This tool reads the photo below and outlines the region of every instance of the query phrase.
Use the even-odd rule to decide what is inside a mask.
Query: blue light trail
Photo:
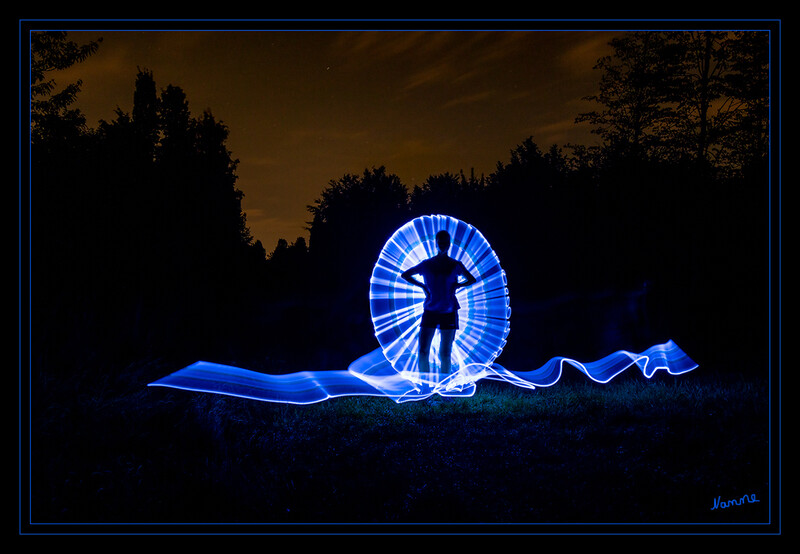
[[[425,399],[437,394],[443,396],[472,396],[481,379],[499,380],[528,389],[551,386],[559,380],[567,364],[596,382],[606,383],[635,364],[648,380],[660,369],[677,376],[698,367],[673,341],[652,346],[640,354],[619,350],[597,361],[586,363],[564,357],[554,357],[538,369],[530,371],[510,371],[496,362],[509,336],[511,310],[506,277],[498,258],[483,235],[473,226],[449,216],[433,215],[416,218],[397,230],[384,246],[374,267],[370,282],[370,310],[376,337],[380,347],[352,362],[347,370],[304,371],[282,375],[271,375],[231,366],[199,361],[148,385],[234,396],[263,401],[297,404],[309,404],[344,396],[377,396],[389,398],[398,403]],[[456,332],[452,352],[452,371],[446,375],[438,372],[438,332],[432,345],[430,372],[420,373],[418,355],[419,322],[423,312],[424,292],[399,277],[403,271],[436,254],[435,235],[445,229],[451,236],[450,256],[459,261],[477,278],[477,283],[457,290],[459,321],[464,322]]]

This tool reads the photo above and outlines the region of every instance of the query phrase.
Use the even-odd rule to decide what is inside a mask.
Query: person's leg
[[[430,373],[429,361],[429,357],[431,345],[434,336],[435,330],[434,328],[420,327],[419,344],[419,357],[418,355],[419,369],[420,373]]]
[[[440,332],[440,355],[441,365],[440,372],[443,374],[449,374],[451,370],[451,360],[452,348],[456,329],[442,329]]]

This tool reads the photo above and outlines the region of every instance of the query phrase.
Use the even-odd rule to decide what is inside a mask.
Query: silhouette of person
[[[419,369],[421,373],[429,373],[429,355],[431,345],[436,329],[440,329],[440,373],[446,374],[450,373],[452,346],[456,331],[459,327],[458,320],[459,305],[456,296],[456,289],[474,284],[477,280],[466,268],[463,263],[448,256],[451,240],[449,233],[443,230],[437,233],[436,238],[438,254],[403,272],[400,276],[406,281],[423,289],[425,293],[424,310],[420,326],[419,351]],[[423,276],[423,282],[414,276]],[[465,280],[459,280],[463,276]]]

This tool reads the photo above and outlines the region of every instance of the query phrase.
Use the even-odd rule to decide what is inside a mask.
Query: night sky
[[[115,108],[130,114],[137,68],[152,70],[159,91],[172,84],[185,90],[193,117],[207,109],[230,129],[227,146],[238,163],[238,187],[244,194],[243,206],[251,233],[270,253],[280,237],[292,242],[299,236],[307,236],[308,206],[331,180],[383,165],[411,190],[433,174],[475,171],[476,176],[491,174],[499,162],[508,162],[511,151],[530,135],[543,151],[553,145],[597,143],[587,127],[573,123],[576,115],[596,107],[582,98],[597,91],[600,74],[592,68],[598,58],[611,52],[607,42],[622,33],[608,30],[443,31],[245,30],[225,30],[216,25],[210,30],[90,30],[63,22],[69,39],[80,44],[103,37],[99,50],[87,60],[55,75],[59,86],[81,78],[83,86],[76,105],[86,116],[89,127],[115,119]]]

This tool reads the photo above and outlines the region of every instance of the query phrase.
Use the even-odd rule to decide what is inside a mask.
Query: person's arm
[[[465,266],[461,262],[460,269],[460,274],[465,277],[465,281],[461,281],[456,284],[456,288],[467,287],[472,285],[477,282],[477,279],[467,270]]]
[[[418,265],[403,272],[401,276],[404,280],[411,284],[422,288],[427,292],[427,288],[424,282],[421,281],[414,276],[418,274]]]

